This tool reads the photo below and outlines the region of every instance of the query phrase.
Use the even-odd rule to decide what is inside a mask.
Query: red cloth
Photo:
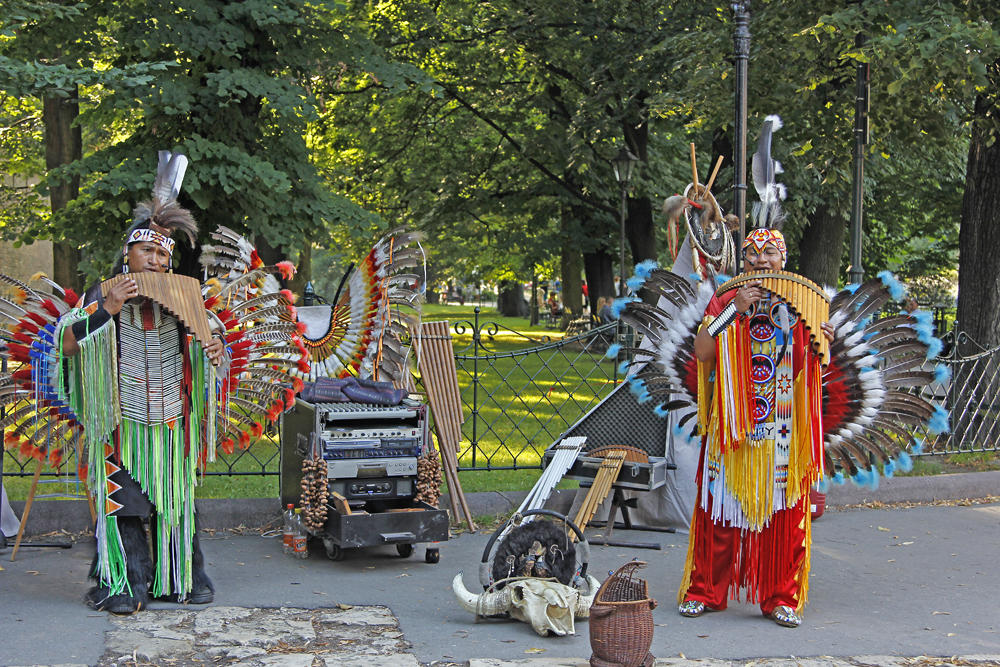
[[[805,532],[803,525],[805,500],[801,500],[796,507],[776,512],[765,529],[760,534],[714,523],[709,513],[702,509],[700,503],[696,504],[692,526],[692,539],[696,540],[693,569],[686,599],[704,602],[708,607],[718,610],[726,609],[729,599],[741,600],[741,590],[747,590],[747,601],[760,603],[762,614],[769,615],[778,604],[798,608],[798,576],[805,557]]]

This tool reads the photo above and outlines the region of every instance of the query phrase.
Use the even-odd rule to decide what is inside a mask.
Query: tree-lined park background
[[[402,224],[426,231],[428,283],[490,283],[507,289],[539,275],[561,280],[564,305],[578,313],[585,279],[592,298],[612,292],[618,259],[618,187],[609,162],[624,144],[640,159],[627,196],[627,267],[650,258],[671,264],[660,204],[690,182],[689,142],[697,145],[700,174],[709,174],[718,155],[725,159],[714,190],[725,210],[731,210],[734,100],[733,8],[725,2],[642,0],[390,0],[362,2],[92,0],[88,3],[3,0],[0,4],[0,237],[22,243],[53,240],[56,281],[79,289],[108,271],[135,203],[149,195],[159,149],[183,151],[191,160],[181,199],[208,233],[218,224],[253,234],[267,261],[289,258],[300,267],[293,290],[312,280],[319,294],[333,294],[344,270],[384,231]],[[863,0],[859,2],[760,0],[750,3],[749,153],[766,114],[784,118],[772,152],[783,163],[791,269],[827,285],[844,284],[847,269],[856,64],[871,64],[871,139],[866,152],[863,264],[867,276],[889,268],[909,284],[923,306],[957,302],[959,326],[984,347],[1000,343],[1000,34],[995,0]],[[194,270],[197,258],[183,249],[178,270]]]

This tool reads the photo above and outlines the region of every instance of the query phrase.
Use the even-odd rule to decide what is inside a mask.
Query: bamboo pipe
[[[691,142],[690,145],[690,152],[692,172],[694,196],[697,197],[699,193],[698,175],[697,171],[695,143]]]
[[[710,192],[720,168],[723,161],[724,157],[720,155],[717,161],[707,185],[706,184],[705,191],[706,195]]]

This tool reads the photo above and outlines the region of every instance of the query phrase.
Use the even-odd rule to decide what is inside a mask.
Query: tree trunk
[[[652,201],[647,197],[629,198],[626,236],[632,256],[632,268],[626,267],[625,275],[627,280],[634,272],[634,267],[640,263],[650,259],[654,260],[658,259],[656,236],[656,228],[654,223]],[[659,297],[646,290],[642,290],[641,297],[648,303],[655,305]]]
[[[438,288],[438,278],[437,280],[438,270],[434,261],[428,261],[426,264],[426,280],[424,297],[427,304],[436,305],[440,303],[440,294]]]
[[[987,147],[989,119],[987,113],[996,113],[996,104],[980,95],[976,102],[967,166],[959,240],[960,251],[959,286],[957,317],[960,328],[978,345],[989,348],[1000,344],[1000,212],[1000,140]],[[964,353],[972,353],[973,349],[960,349]]]
[[[510,317],[528,317],[528,305],[524,297],[522,284],[519,281],[501,280],[498,287],[498,294],[497,307],[501,316]]]
[[[288,282],[288,288],[295,294],[302,295],[304,292],[305,285],[312,280],[311,259],[311,244],[306,243],[299,254],[299,260],[296,269],[296,274]],[[332,294],[326,298],[333,298]]]
[[[79,114],[78,97],[78,88],[67,90],[68,97],[50,96],[43,98],[43,121],[45,136],[46,167],[49,171],[82,158],[82,139],[80,127],[72,124]],[[57,240],[53,245],[53,280],[62,287],[74,289],[79,295],[84,291],[83,275],[79,272],[80,250],[75,244]],[[49,181],[50,204],[53,214],[63,209],[79,195],[79,176],[75,176],[61,181]]]
[[[581,276],[583,269],[583,261],[580,253],[569,249],[564,245],[562,250],[561,261],[562,303],[564,312],[578,318],[582,312],[582,281]]]
[[[846,229],[846,219],[832,212],[827,204],[820,204],[812,214],[808,216],[808,223],[803,232],[799,245],[799,273],[821,285],[837,286],[842,260]]]
[[[584,253],[583,257],[585,274],[588,285],[588,296],[591,314],[598,315],[596,306],[598,297],[615,297],[614,282],[614,274],[615,258],[604,249],[589,253]]]

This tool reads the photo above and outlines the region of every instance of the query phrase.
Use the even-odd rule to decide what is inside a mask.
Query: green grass
[[[899,471],[893,472],[894,476],[905,477],[930,476],[938,475],[944,472],[943,466],[939,463],[935,461],[926,459],[922,457],[915,457],[913,460],[913,469],[907,472]]]

